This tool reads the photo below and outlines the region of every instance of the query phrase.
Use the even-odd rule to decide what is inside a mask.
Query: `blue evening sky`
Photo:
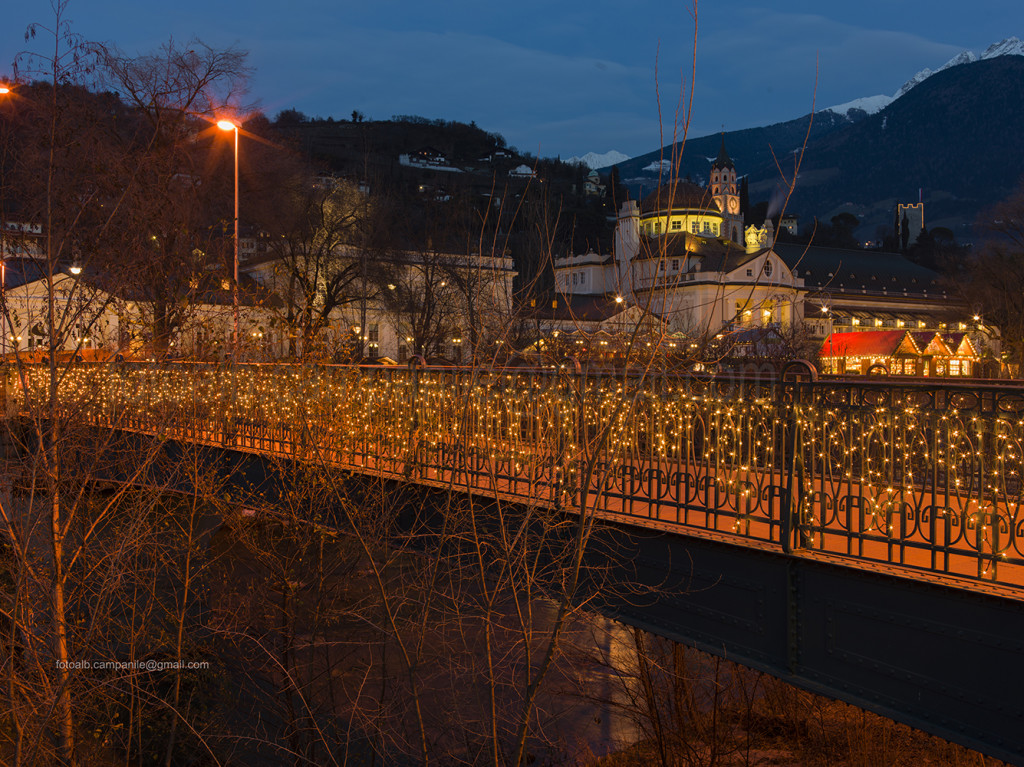
[[[512,146],[541,156],[568,156],[614,149],[635,156],[670,140],[683,85],[689,97],[694,41],[693,5],[669,0],[520,0],[497,2],[490,0],[312,0],[227,2],[190,0],[70,0],[65,11],[74,31],[92,40],[114,43],[128,54],[153,51],[171,36],[183,43],[194,36],[215,47],[235,45],[248,51],[254,71],[249,94],[270,117],[288,107],[316,116],[347,118],[355,108],[374,120],[402,113],[470,122],[503,134]],[[696,75],[690,136],[784,121],[820,108],[875,94],[891,94],[924,66],[934,69],[965,48],[977,52],[1009,36],[1024,37],[1024,1],[1009,0],[864,0],[838,3],[827,0],[707,0],[697,6]],[[24,0],[7,5],[0,28],[0,75],[8,75],[14,55],[28,46],[43,51],[45,38],[26,44],[23,31],[31,23],[53,24],[49,0]]]

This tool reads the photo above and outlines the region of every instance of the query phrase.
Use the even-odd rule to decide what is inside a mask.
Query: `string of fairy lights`
[[[339,466],[453,482],[571,508],[580,501],[583,478],[590,475],[587,509],[781,543],[788,511],[793,509],[798,546],[991,580],[1022,578],[1007,568],[1024,564],[1021,465],[1024,452],[1024,397],[1014,389],[983,395],[965,390],[942,398],[915,386],[822,382],[797,388],[766,384],[724,386],[714,379],[572,375],[557,371],[525,372],[263,365],[224,367],[175,363],[171,365],[75,366],[61,380],[58,400],[64,414],[90,423],[200,440],[289,455],[316,454]],[[27,367],[24,376],[7,384],[23,413],[47,403],[48,370]]]

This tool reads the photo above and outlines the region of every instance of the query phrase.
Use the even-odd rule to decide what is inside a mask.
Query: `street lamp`
[[[833,338],[834,326],[831,308],[828,304],[823,304],[820,309],[822,314],[826,315],[828,322],[829,359],[829,373],[834,375],[836,365],[834,357],[833,346]]]
[[[233,324],[232,357],[233,362],[237,361],[239,334],[239,315],[238,292],[239,267],[239,127],[233,120],[223,119],[217,122],[217,127],[224,131],[233,131],[234,135],[234,219],[233,242]]]

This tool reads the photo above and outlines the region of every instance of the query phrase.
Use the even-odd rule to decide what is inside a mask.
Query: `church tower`
[[[718,156],[712,164],[711,169],[710,191],[723,215],[724,220],[721,235],[722,239],[728,239],[740,244],[743,231],[743,220],[740,211],[740,203],[735,166],[726,149],[723,131],[721,146]]]

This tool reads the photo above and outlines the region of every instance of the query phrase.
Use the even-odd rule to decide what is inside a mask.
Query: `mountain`
[[[808,132],[808,122],[812,136],[820,138],[863,117],[866,113],[850,117],[829,112],[815,115],[812,123],[810,116],[762,127],[724,133],[728,152],[741,173],[773,163],[773,152],[784,162],[801,146]],[[617,163],[621,182],[627,185],[634,194],[639,196],[667,180],[672,171],[674,154],[681,152],[679,175],[703,183],[707,182],[711,163],[718,154],[723,134],[714,134],[709,136],[694,138]]]
[[[565,161],[569,164],[581,164],[591,169],[595,169],[609,167],[621,163],[630,159],[629,156],[614,150],[600,154],[592,152],[587,153],[581,157],[572,157]]]
[[[938,69],[934,71],[928,68],[921,70],[903,84],[893,96],[880,95],[865,97],[827,108],[828,110],[845,116],[851,109],[860,109],[869,114],[875,113],[902,96],[934,74],[956,66],[1008,55],[1024,56],[1024,43],[1016,37],[1010,37],[1000,42],[992,44],[979,56],[969,50],[965,50],[950,59]]]
[[[884,95],[877,95],[875,96],[859,98],[842,104],[830,107],[823,111],[830,111],[838,115],[849,116],[850,110],[861,110],[868,114],[874,114],[890,104],[895,98]]]
[[[1024,56],[999,56],[950,67],[932,74],[877,113],[809,140],[789,209],[805,219],[815,216],[826,221],[844,210],[862,219],[862,239],[875,239],[877,226],[890,226],[896,201],[915,202],[923,194],[927,226],[944,226],[969,239],[969,228],[981,211],[1009,195],[1020,181],[1024,166]],[[768,199],[777,187],[778,172],[769,164],[749,168],[750,200]]]
[[[922,191],[927,227],[948,226],[962,239],[971,239],[971,226],[981,211],[1012,193],[1024,171],[1024,43],[1013,37],[991,46],[979,56],[965,50],[935,71],[923,70],[905,83],[894,97],[878,96],[860,99],[787,122],[724,134],[727,149],[740,173],[747,175],[751,203],[782,197],[779,167],[790,176],[803,141],[807,138],[798,181],[787,208],[806,224],[816,218],[826,221],[841,212],[853,213],[863,222],[858,232],[862,239],[876,239],[881,228],[891,228],[895,202],[915,202]],[[656,186],[674,151],[682,151],[680,174],[704,183],[723,136],[713,134],[662,148],[618,164],[621,179],[637,197]]]

